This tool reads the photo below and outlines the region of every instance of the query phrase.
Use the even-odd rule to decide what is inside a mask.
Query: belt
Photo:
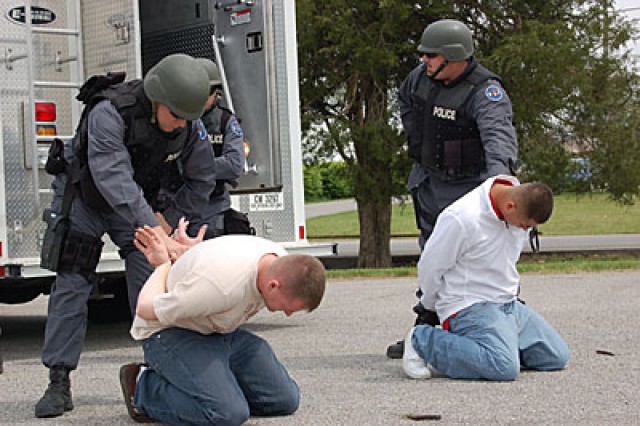
[[[453,314],[446,319],[445,320],[442,324],[442,329],[446,331],[449,331],[450,327],[450,319],[456,317],[459,312],[457,312]]]

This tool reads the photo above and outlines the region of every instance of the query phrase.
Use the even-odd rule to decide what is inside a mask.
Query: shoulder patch
[[[203,140],[207,139],[207,131],[205,126],[201,119],[198,119],[196,122],[197,131],[199,139]]]
[[[242,136],[243,135],[243,131],[237,120],[234,118],[231,123],[231,129],[234,134],[238,136]]]
[[[503,97],[503,93],[501,89],[496,85],[493,84],[488,86],[485,90],[485,96],[490,100],[496,102],[500,101]]]

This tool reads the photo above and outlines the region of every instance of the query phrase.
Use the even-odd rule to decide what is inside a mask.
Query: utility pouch
[[[252,227],[248,218],[247,214],[237,211],[233,209],[228,209],[224,214],[224,234],[240,234],[255,235],[256,233],[255,228]]]
[[[63,141],[56,137],[51,143],[48,153],[47,159],[45,165],[45,171],[49,174],[54,176],[65,172],[66,168],[66,162],[64,159],[64,145]]]
[[[69,232],[70,226],[69,218],[61,214],[55,212],[50,209],[45,209],[43,213],[43,219],[47,224],[47,228],[45,232],[42,244],[40,267],[55,272],[57,272],[67,236]]]
[[[444,140],[442,170],[451,178],[455,179],[478,175],[485,169],[485,156],[484,149],[480,140],[474,139],[468,139],[466,140]]]
[[[58,265],[58,272],[77,273],[89,278],[99,263],[101,253],[104,244],[101,239],[70,230],[66,236]]]

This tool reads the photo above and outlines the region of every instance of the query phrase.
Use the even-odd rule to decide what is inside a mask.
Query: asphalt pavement
[[[550,275],[523,275],[521,296],[527,304],[545,316],[568,341],[572,356],[567,369],[557,372],[522,372],[516,381],[504,383],[455,380],[439,377],[424,381],[410,380],[403,375],[400,361],[387,359],[384,354],[387,345],[405,336],[414,319],[410,309],[414,302],[415,280],[411,278],[329,281],[324,303],[313,313],[298,313],[289,318],[262,310],[245,327],[267,339],[282,362],[300,386],[302,397],[300,408],[293,416],[279,418],[251,418],[247,425],[405,425],[427,423],[408,420],[407,414],[439,417],[438,425],[636,425],[640,419],[640,366],[638,304],[640,297],[640,271]],[[90,325],[85,349],[78,370],[72,374],[72,387],[75,409],[55,419],[36,419],[33,415],[33,406],[46,387],[48,371],[39,363],[47,299],[42,297],[26,305],[0,305],[0,323],[4,332],[0,344],[4,357],[4,373],[0,375],[0,425],[114,425],[135,424],[127,415],[122,399],[117,376],[120,364],[141,360],[141,348],[127,335],[128,323]]]
[[[280,359],[300,386],[302,397],[300,408],[293,416],[281,418],[250,418],[248,425],[407,425],[417,423],[406,416],[411,415],[439,418],[438,424],[634,425],[640,423],[640,357],[637,343],[640,339],[640,321],[636,319],[640,288],[640,271],[546,275],[523,275],[521,296],[528,304],[546,317],[568,341],[572,354],[567,370],[551,373],[523,372],[516,381],[507,383],[453,380],[443,377],[418,382],[404,377],[399,360],[389,360],[384,356],[387,345],[404,337],[414,318],[410,308],[415,302],[415,278],[329,281],[325,299],[317,311],[310,314],[299,313],[289,318],[263,310],[244,327],[268,339]],[[0,348],[4,361],[4,373],[0,374],[0,425],[108,425],[135,424],[126,414],[117,377],[120,364],[142,360],[142,348],[128,336],[128,323],[90,324],[85,347],[78,370],[71,375],[75,409],[55,419],[36,419],[33,414],[34,405],[47,386],[47,371],[40,362],[47,298],[42,296],[32,302],[20,305],[0,305]],[[637,236],[627,236],[616,242],[616,247],[629,243],[632,248],[637,247]],[[592,244],[591,239],[577,238],[573,244]],[[546,246],[546,237],[540,244]]]

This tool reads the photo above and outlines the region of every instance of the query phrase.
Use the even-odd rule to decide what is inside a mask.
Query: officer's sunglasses
[[[425,56],[430,59],[436,58],[439,54],[438,53],[434,53],[428,52],[430,53],[422,53],[422,56]]]

